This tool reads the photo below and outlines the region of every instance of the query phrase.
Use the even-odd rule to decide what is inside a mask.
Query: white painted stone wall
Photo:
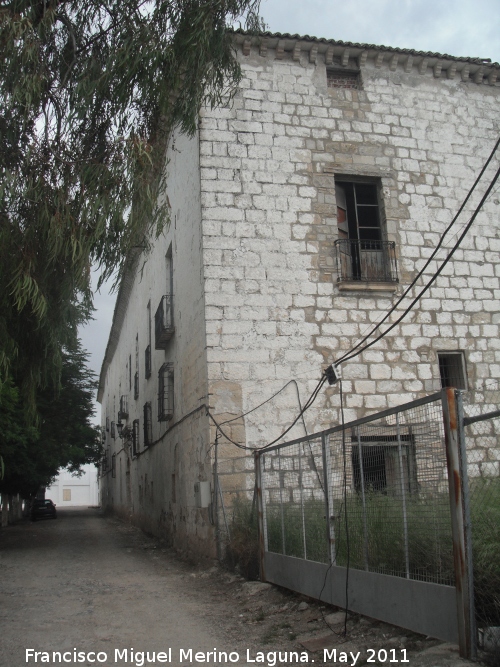
[[[359,90],[328,88],[326,61],[334,52],[299,51],[283,42],[275,49],[243,45],[246,54],[239,53],[244,78],[230,108],[202,111],[198,138],[190,139],[176,134],[168,149],[169,198],[172,212],[171,224],[150,255],[139,262],[137,272],[126,275],[112,332],[113,353],[109,347],[101,380],[102,418],[117,421],[120,394],[129,394],[129,425],[140,419],[141,455],[132,459],[128,445],[105,434],[109,465],[116,454],[115,478],[109,467],[101,480],[103,507],[112,509],[177,546],[212,556],[215,548],[208,510],[195,508],[194,482],[211,479],[215,433],[204,406],[208,405],[225,431],[236,443],[259,447],[278,437],[292,421],[320,378],[323,368],[345,352],[390,308],[427,258],[468,191],[498,136],[498,85],[490,74],[483,84],[480,70],[467,79],[469,65],[459,62],[464,72],[452,79],[453,62],[441,76],[439,62],[428,69],[422,59],[377,52],[359,58],[362,85]],[[457,255],[409,318],[371,349],[343,366],[346,421],[437,391],[440,387],[437,351],[461,350],[465,353],[469,386],[476,401],[486,380],[500,380],[499,308],[500,234],[498,199],[490,198]],[[396,291],[380,288],[345,291],[338,283],[332,252],[338,233],[334,178],[371,178],[382,187],[381,211],[387,240],[396,242],[399,283]],[[144,379],[144,350],[147,344],[146,306],[150,299],[152,319],[166,284],[166,254],[171,244],[174,267],[175,336],[165,351],[153,351],[152,378]],[[309,432],[340,423],[339,388],[325,388],[304,418]],[[164,361],[174,362],[175,412],[172,422],[157,422],[158,369]],[[139,339],[140,398],[135,402],[126,369],[130,354],[135,372],[135,339]],[[146,400],[153,406],[153,446],[143,451],[143,408]],[[220,459],[243,454],[221,438],[219,442]],[[284,388],[278,396],[242,419],[237,417]],[[305,433],[301,420],[286,435],[291,439]],[[252,482],[243,461],[240,488]],[[470,213],[479,199],[475,196],[467,208]],[[345,48],[341,59],[352,66]],[[475,457],[488,457],[486,448]]]
[[[303,402],[313,389],[323,367],[348,350],[395,301],[430,254],[470,188],[498,137],[499,87],[436,76],[434,69],[405,71],[406,58],[401,58],[392,72],[387,61],[381,68],[370,58],[361,68],[361,90],[328,89],[325,60],[320,54],[312,64],[306,51],[294,62],[292,50],[279,54],[269,48],[264,58],[254,46],[247,55],[239,54],[244,77],[231,109],[205,110],[201,125],[201,177],[208,367],[214,409],[226,418],[255,407],[293,378],[297,379]],[[437,350],[463,350],[466,356],[469,387],[480,388],[485,380],[500,378],[499,319],[500,232],[498,196],[490,198],[455,258],[411,315],[386,338],[343,367],[346,421],[438,391],[440,385]],[[337,236],[335,175],[370,177],[381,181],[387,239],[396,242],[400,283],[397,293],[362,290],[344,292],[339,289],[333,263],[333,243]],[[261,446],[278,436],[298,412],[293,384],[276,399],[244,419],[234,432],[248,444]],[[305,418],[310,431],[340,422],[338,386],[324,390]],[[289,434],[290,439],[305,433],[300,421]],[[234,398],[232,407],[223,396],[229,386]],[[480,198],[476,196],[467,208],[470,213]],[[457,229],[461,229],[469,217],[463,215]],[[457,239],[452,232],[447,248]]]
[[[208,445],[208,423],[205,409],[201,408],[207,401],[207,389],[203,287],[203,269],[201,261],[199,151],[198,139],[176,134],[169,141],[167,153],[168,188],[167,192],[171,208],[171,222],[163,235],[155,241],[151,254],[139,258],[137,271],[128,290],[128,300],[120,295],[118,302],[120,308],[127,308],[124,320],[118,330],[119,340],[107,372],[102,401],[102,422],[104,427],[107,419],[117,422],[120,395],[128,394],[129,416],[122,424],[131,428],[134,420],[139,419],[140,455],[132,458],[131,443],[106,433],[108,468],[101,479],[101,500],[104,508],[113,510],[147,530],[185,548],[213,551],[212,528],[208,519],[208,510],[195,508],[194,483],[210,477],[210,461],[206,456]],[[174,333],[165,350],[155,350],[154,315],[162,297],[167,291],[166,255],[171,247],[173,257]],[[158,422],[157,415],[158,371],[163,362],[174,362],[174,416],[170,422]],[[153,446],[145,449],[143,431],[143,405],[150,400],[152,407]],[[151,301],[152,335],[152,371],[149,379],[145,379],[145,349],[148,343],[147,303]],[[136,335],[138,339],[139,398],[134,400],[134,386]],[[132,358],[132,387],[129,383],[127,367],[130,354]],[[113,453],[116,455],[114,478],[111,466]]]

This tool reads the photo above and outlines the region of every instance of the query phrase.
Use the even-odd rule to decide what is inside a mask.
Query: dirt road
[[[276,665],[296,662],[289,653],[294,650],[303,662],[323,664],[323,651],[314,649],[313,643],[337,648],[337,664],[366,664],[367,648],[382,649],[401,660],[407,653],[410,667],[458,667],[469,663],[460,660],[452,647],[367,619],[352,617],[348,624],[348,638],[343,637],[334,615],[325,623],[332,610],[259,582],[248,582],[215,567],[195,568],[179,560],[168,550],[136,529],[111,518],[105,518],[95,509],[64,509],[56,521],[24,522],[0,531],[0,667],[18,667],[37,664],[104,665],[199,665],[271,665],[276,658]],[[213,650],[226,652],[222,660],[214,659]]]

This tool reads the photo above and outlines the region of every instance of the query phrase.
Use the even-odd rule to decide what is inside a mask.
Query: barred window
[[[110,433],[112,438],[115,439],[116,437],[116,433],[115,422],[113,421],[111,421],[111,428]]]
[[[140,448],[139,435],[139,420],[137,419],[133,421],[132,442],[132,452],[135,457],[138,453]]]
[[[116,478],[116,454],[113,454],[112,457],[112,467],[111,469],[113,478]]]
[[[150,402],[145,402],[143,410],[143,420],[144,442],[144,446],[147,447],[151,445],[153,441],[152,426],[152,410]]]
[[[328,88],[356,89],[360,88],[359,81],[359,72],[333,69],[327,69],[327,84]]]
[[[134,398],[136,401],[139,397],[139,371],[136,371],[134,377]]]
[[[173,418],[174,404],[174,376],[173,363],[168,362],[163,364],[159,370],[158,379],[158,421],[168,421]]]

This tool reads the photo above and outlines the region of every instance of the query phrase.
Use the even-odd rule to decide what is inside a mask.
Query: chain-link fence
[[[450,512],[441,402],[439,398],[433,402],[352,424],[324,436],[324,446],[321,438],[316,437],[277,447],[263,456],[262,483],[265,505],[265,527],[268,551],[320,562],[332,562],[337,565],[408,578],[447,584],[454,583]]]
[[[269,448],[257,454],[258,477],[253,455],[218,459],[214,500],[219,556],[251,577],[257,577],[263,553],[314,563],[366,572],[435,585],[455,586],[466,592],[456,607],[471,615],[467,591],[473,590],[477,631],[462,619],[460,640],[464,647],[470,636],[471,655],[478,637],[480,647],[500,656],[500,435],[499,386],[495,384],[469,394],[457,392],[438,394],[334,428]],[[462,545],[455,556],[464,561],[466,571],[456,576],[452,541],[462,534]],[[261,510],[261,554],[259,554],[258,519],[259,505]],[[447,461],[448,456],[455,450],[459,459]]]
[[[464,409],[464,432],[468,455],[468,482],[470,499],[471,543],[470,547],[472,554],[475,615],[480,648],[494,654],[500,661],[500,409],[500,392],[497,383],[487,383],[481,392],[476,393],[474,404],[465,404]]]

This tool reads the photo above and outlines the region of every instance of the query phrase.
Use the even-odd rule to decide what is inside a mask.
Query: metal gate
[[[419,632],[459,644],[461,655],[469,657],[474,654],[475,636],[470,589],[471,560],[470,519],[466,503],[468,499],[465,447],[459,415],[460,393],[452,388],[437,394],[256,453],[261,573],[262,579],[338,606]]]

